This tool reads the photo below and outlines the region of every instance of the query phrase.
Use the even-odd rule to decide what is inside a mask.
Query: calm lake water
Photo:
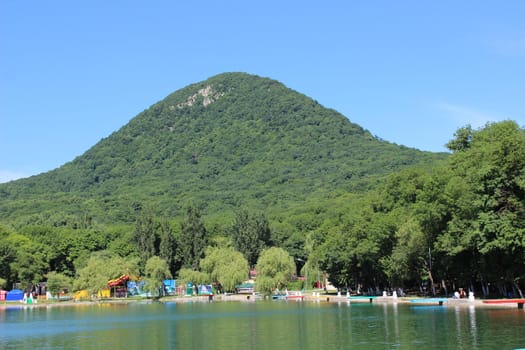
[[[0,310],[0,349],[186,349],[273,349],[495,349],[502,350],[506,349],[525,348],[525,311],[516,309],[495,309],[442,306],[418,306],[395,304],[285,302],[259,301],[254,303],[224,302],[200,303],[148,303],[87,305],[83,306],[36,308],[13,306]]]

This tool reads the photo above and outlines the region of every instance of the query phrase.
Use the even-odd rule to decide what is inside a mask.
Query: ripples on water
[[[68,307],[37,307],[10,306],[0,310],[0,349],[8,349],[213,349],[421,349],[513,349],[525,346],[525,311],[514,309],[476,309],[472,307],[418,306],[396,304],[281,302],[267,302],[245,303],[226,302],[177,304],[173,303],[104,304]]]

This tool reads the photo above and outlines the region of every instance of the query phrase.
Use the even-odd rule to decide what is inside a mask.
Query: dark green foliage
[[[185,220],[181,224],[181,232],[179,240],[179,245],[183,259],[183,266],[190,268],[194,270],[198,269],[200,259],[204,258],[205,253],[205,249],[208,243],[208,233],[202,220],[200,210],[195,207],[191,206],[187,208]]]
[[[3,279],[7,282],[6,285],[10,285],[13,281],[11,279],[11,263],[15,260],[16,256],[17,249],[16,244],[14,240],[15,235],[6,228],[0,225],[0,279]]]
[[[251,268],[256,264],[260,252],[270,244],[271,234],[268,221],[263,214],[255,215],[250,213],[246,210],[242,210],[237,213],[232,229],[231,227],[231,236],[233,245],[236,250],[242,253],[247,260]]]
[[[175,238],[173,232],[169,223],[166,219],[163,219],[160,226],[160,234],[159,253],[159,257],[164,260],[167,264],[170,270],[171,275],[174,276],[177,269],[176,261],[177,253],[177,247]]]
[[[478,131],[467,128],[460,129],[449,145],[454,152],[449,162],[429,173],[420,169],[409,169],[394,174],[382,185],[362,198],[359,209],[350,209],[335,222],[324,226],[326,231],[319,241],[319,245],[310,255],[330,276],[335,285],[342,286],[354,285],[358,289],[363,286],[425,286],[427,293],[450,293],[459,287],[478,289],[478,293],[504,295],[513,290],[515,296],[522,293],[525,265],[525,131],[514,122],[506,121],[488,125]]]
[[[17,252],[15,260],[11,264],[11,270],[16,273],[16,281],[21,283],[23,288],[28,288],[33,284],[43,280],[44,276],[50,269],[45,253],[47,250],[41,243],[26,242]]]
[[[512,121],[505,121],[500,123],[488,124],[482,129],[472,132],[464,148],[453,149],[451,181],[456,188],[447,188],[447,194],[454,200],[449,225],[439,238],[438,247],[456,259],[467,257],[478,279],[487,280],[497,280],[499,284],[510,284],[514,289],[524,277],[525,254],[525,131]]]
[[[145,264],[149,259],[157,254],[158,248],[158,240],[157,225],[152,214],[149,210],[141,211],[136,222],[134,234],[134,239],[137,246],[138,255],[140,256],[141,262]]]

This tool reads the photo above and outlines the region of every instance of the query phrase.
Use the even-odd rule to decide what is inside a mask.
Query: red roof
[[[107,287],[113,287],[124,284],[126,282],[131,278],[127,275],[123,275],[119,277],[119,278],[108,281],[107,285],[109,286]]]

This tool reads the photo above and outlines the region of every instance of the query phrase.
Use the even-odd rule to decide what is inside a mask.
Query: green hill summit
[[[301,203],[314,202],[349,192],[358,192],[372,187],[383,176],[408,166],[432,164],[446,155],[415,150],[380,140],[336,111],[324,107],[311,98],[290,89],[277,81],[243,73],[224,73],[178,90],[139,114],[119,130],[103,139],[76,159],[50,172],[0,185],[0,212],[5,219],[16,219],[33,215],[51,215],[57,212],[78,215],[87,212],[102,221],[132,221],[134,209],[147,204],[160,214],[178,215],[188,203],[197,203],[208,216],[243,206],[265,209],[280,209]]]

